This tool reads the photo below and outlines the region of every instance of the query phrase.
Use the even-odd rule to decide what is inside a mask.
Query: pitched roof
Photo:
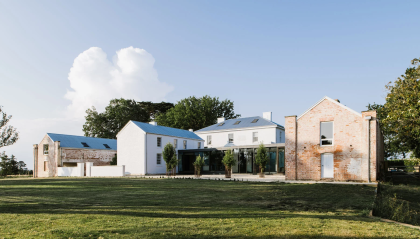
[[[117,140],[113,139],[96,138],[90,137],[67,135],[61,134],[47,133],[48,136],[54,141],[60,141],[60,147],[77,148],[90,149],[113,150],[117,150]],[[89,147],[86,147],[81,143],[87,143],[85,144]],[[108,145],[111,148],[107,148],[104,144]]]
[[[236,129],[253,127],[274,126],[278,126],[282,128],[285,128],[281,125],[263,118],[258,116],[254,116],[256,117],[251,117],[241,118],[231,119],[224,121],[223,120],[224,125],[220,125],[222,122],[204,128],[197,131],[196,132],[214,131],[219,130],[225,130]],[[254,123],[251,123],[256,119],[258,119],[258,121]],[[240,121],[240,123],[236,124],[234,124],[238,121]]]
[[[344,108],[362,117],[362,114],[338,102],[327,96],[324,96],[324,97],[311,107],[298,117],[297,116],[297,120],[310,111],[318,105],[325,100],[328,100],[335,104]]]
[[[186,138],[201,140],[203,140],[193,132],[186,130],[156,125],[152,125],[152,124],[134,121],[130,121],[132,122],[137,126],[147,133],[151,133],[161,135],[171,136],[175,137]]]

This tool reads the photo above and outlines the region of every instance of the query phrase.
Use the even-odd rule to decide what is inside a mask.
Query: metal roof
[[[263,118],[258,116],[254,117],[238,118],[226,120],[227,121],[223,121],[224,124],[220,126],[219,127],[220,123],[215,124],[199,130],[195,132],[199,132],[212,131],[223,130],[237,129],[244,128],[256,127],[271,126],[277,126],[283,128],[285,128],[281,125]],[[250,123],[257,118],[259,120],[255,123]],[[238,124],[234,123],[238,121],[242,121]]]
[[[191,139],[204,140],[198,136],[193,132],[186,130],[156,125],[152,125],[152,124],[134,121],[130,121],[132,122],[137,126],[147,133],[151,133],[155,134],[164,135],[183,138],[189,138]]]
[[[113,139],[97,138],[80,136],[68,135],[61,134],[47,133],[48,136],[54,141],[60,141],[60,147],[75,148],[90,149],[113,150],[117,150],[117,140]],[[89,147],[84,147],[82,143],[86,143]],[[104,144],[106,144],[111,148],[106,148]]]

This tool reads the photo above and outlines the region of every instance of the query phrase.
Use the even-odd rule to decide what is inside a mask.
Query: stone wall
[[[112,159],[117,152],[118,151],[112,150],[107,150],[85,149],[78,149],[62,148],[62,153],[61,158],[63,163],[78,163],[93,162],[94,167],[95,166],[99,166],[110,165],[110,163]]]

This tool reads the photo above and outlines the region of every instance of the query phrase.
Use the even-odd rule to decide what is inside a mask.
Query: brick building
[[[286,139],[285,148],[286,180],[323,180],[346,181],[376,181],[379,179],[384,158],[383,138],[376,115],[376,111],[366,111],[359,113],[347,107],[339,102],[328,97],[324,97],[300,116],[287,116],[285,120]]]
[[[111,160],[117,152],[117,140],[68,135],[47,133],[39,144],[34,144],[34,177],[52,177],[57,176],[57,167],[76,167],[78,163],[93,162],[93,166],[100,166],[109,165]]]

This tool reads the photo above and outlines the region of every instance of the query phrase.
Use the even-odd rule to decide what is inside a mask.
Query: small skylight
[[[226,123],[223,122],[218,125],[218,126],[222,126]]]
[[[111,147],[107,144],[102,144],[106,147],[104,148],[110,149]]]
[[[236,121],[234,124],[234,125],[238,125],[241,121]]]
[[[255,123],[260,119],[255,119],[250,123]]]
[[[83,142],[80,143],[85,147],[90,147],[87,143]]]

